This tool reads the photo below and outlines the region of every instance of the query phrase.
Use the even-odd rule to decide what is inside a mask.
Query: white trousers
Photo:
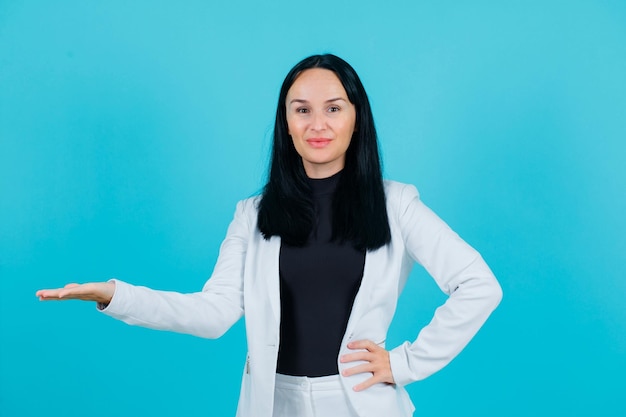
[[[358,417],[351,407],[349,401],[342,388],[339,375],[310,378],[277,374],[275,388],[273,417]]]

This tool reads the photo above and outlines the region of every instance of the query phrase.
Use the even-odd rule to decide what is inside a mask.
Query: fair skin
[[[345,155],[355,130],[356,112],[355,107],[349,100],[341,82],[332,71],[314,68],[302,72],[289,89],[286,100],[288,130],[297,152],[301,157],[306,174],[311,178],[327,178],[341,171],[345,164]],[[342,371],[342,375],[347,376],[363,373],[371,373],[372,377],[353,387],[354,391],[362,391],[377,383],[393,384],[394,380],[392,375],[388,351],[369,340],[359,340],[348,343],[348,348],[356,352],[340,356],[340,363],[348,363],[358,361],[364,362]],[[111,282],[81,284],[69,284],[62,288],[37,291],[36,295],[41,301],[75,299],[98,302],[106,305],[110,303],[115,291],[115,284]]]
[[[311,178],[327,178],[342,170],[345,164],[345,155],[355,130],[356,114],[355,106],[350,102],[343,86],[334,72],[324,69],[314,68],[302,72],[296,79],[288,91],[285,101],[288,130],[296,150],[301,157],[306,174]]]
[[[115,284],[112,282],[97,282],[81,284],[71,283],[62,288],[40,290],[36,292],[36,296],[42,301],[59,300],[67,300],[74,299],[86,301],[93,301],[107,305],[111,302],[113,296],[115,291]]]

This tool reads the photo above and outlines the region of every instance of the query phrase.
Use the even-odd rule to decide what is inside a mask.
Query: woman
[[[415,410],[403,386],[426,377],[448,364],[472,338],[502,298],[500,286],[478,253],[463,241],[421,202],[414,186],[382,180],[376,133],[367,95],[353,67],[334,55],[315,55],[301,61],[288,73],[280,92],[274,132],[273,150],[268,182],[261,196],[240,202],[221,248],[215,269],[201,292],[191,294],[157,291],[114,280],[105,283],[71,284],[62,289],[37,291],[40,300],[79,299],[96,301],[102,312],[131,324],[213,338],[219,337],[245,314],[248,349],[237,415],[261,417],[282,416],[368,416],[407,417]],[[415,260],[424,266],[449,297],[413,343],[407,342],[388,351],[385,347],[386,334],[404,285]]]

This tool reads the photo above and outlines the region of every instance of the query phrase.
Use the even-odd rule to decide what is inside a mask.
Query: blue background
[[[332,52],[348,60],[359,72],[370,96],[381,140],[386,177],[417,185],[425,202],[483,255],[501,281],[505,296],[500,307],[464,352],[443,371],[408,388],[417,407],[416,416],[623,416],[626,363],[625,253],[626,207],[626,5],[622,0],[556,1],[375,1],[313,2],[18,1],[0,0],[0,416],[234,416],[246,347],[242,322],[217,341],[130,327],[97,313],[92,302],[38,303],[36,289],[116,277],[137,284],[186,292],[198,290],[210,274],[236,201],[256,193],[263,186],[279,84],[292,65],[311,53]],[[414,337],[444,298],[427,274],[417,266],[404,293],[388,341],[389,348]]]

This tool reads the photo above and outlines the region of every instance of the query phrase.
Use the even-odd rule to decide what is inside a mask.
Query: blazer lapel
[[[280,308],[280,294],[279,271],[279,258],[281,242],[279,237],[273,236],[269,241],[263,240],[261,245],[263,249],[259,254],[259,264],[260,266],[257,279],[261,279],[265,283],[266,295],[269,300],[270,304],[276,323],[279,324],[281,315]]]
[[[384,273],[385,258],[387,255],[386,250],[386,246],[374,251],[367,251],[365,259],[364,270],[360,288],[355,299],[346,330],[346,334],[350,339],[360,319],[364,314],[366,310],[371,304],[369,301],[373,294],[373,290],[376,283]]]

